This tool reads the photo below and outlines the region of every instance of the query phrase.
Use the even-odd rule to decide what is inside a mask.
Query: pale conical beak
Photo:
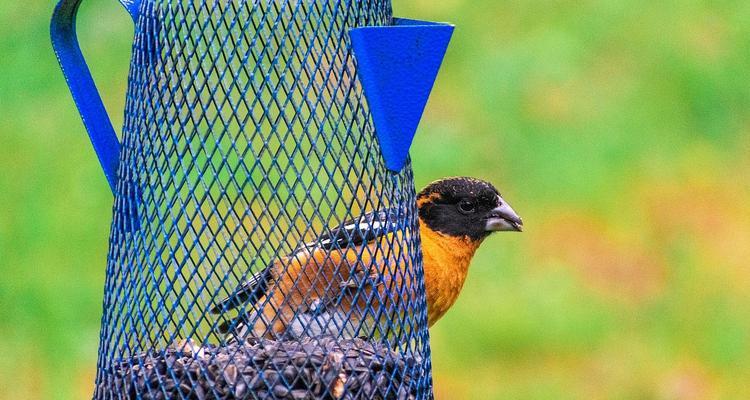
[[[486,231],[492,232],[499,231],[516,231],[521,232],[523,225],[522,219],[517,214],[510,206],[509,204],[502,199],[502,197],[498,196],[498,202],[499,206],[489,212],[486,222]]]

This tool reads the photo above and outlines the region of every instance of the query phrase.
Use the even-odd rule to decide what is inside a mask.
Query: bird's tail
[[[265,295],[268,289],[268,282],[270,275],[271,268],[267,268],[251,276],[249,280],[241,285],[231,294],[226,298],[220,301],[209,311],[214,314],[221,314],[242,306],[245,304],[255,302]]]

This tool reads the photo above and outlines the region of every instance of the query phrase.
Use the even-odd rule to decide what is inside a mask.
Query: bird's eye
[[[463,201],[458,204],[458,208],[461,212],[466,214],[469,213],[474,212],[475,208],[474,204],[468,201]]]

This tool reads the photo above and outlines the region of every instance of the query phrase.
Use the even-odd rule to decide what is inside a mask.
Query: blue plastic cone
[[[358,73],[368,105],[373,117],[376,132],[387,169],[399,172],[405,164],[411,144],[431,91],[454,29],[450,24],[395,18],[393,26],[363,27],[350,30],[352,45],[357,62]]]

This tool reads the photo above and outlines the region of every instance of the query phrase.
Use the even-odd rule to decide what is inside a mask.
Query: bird
[[[215,304],[210,311],[221,315],[224,321],[217,326],[219,332],[240,339],[248,337],[295,338],[340,334],[346,337],[364,337],[377,330],[378,321],[405,310],[408,299],[416,297],[418,284],[407,245],[413,237],[402,228],[404,215],[404,208],[395,207],[371,212],[346,222],[310,241],[250,277],[228,296]],[[468,177],[453,177],[438,180],[429,184],[416,195],[416,202],[423,265],[428,327],[433,326],[455,303],[465,282],[471,261],[476,251],[486,238],[498,231],[522,231],[523,221],[494,186],[487,181]],[[235,309],[240,309],[235,317],[228,316]]]

